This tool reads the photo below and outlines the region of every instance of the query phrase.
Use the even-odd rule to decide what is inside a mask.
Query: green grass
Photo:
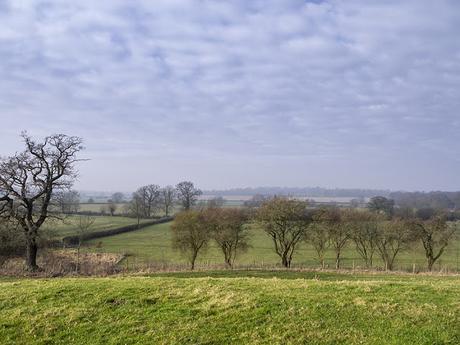
[[[60,238],[71,235],[75,235],[77,233],[79,218],[80,216],[75,215],[71,215],[66,217],[64,221],[58,220],[52,220],[47,223],[44,227],[44,231],[51,233],[51,235],[57,238]],[[128,217],[116,216],[95,216],[95,223],[91,226],[90,231],[98,231],[111,229],[137,223],[137,219]],[[149,221],[148,220],[142,219],[141,222]]]
[[[102,242],[102,252],[129,253],[135,257],[131,260],[140,263],[151,262],[173,264],[185,264],[186,260],[177,252],[172,250],[170,227],[172,223],[156,225],[137,231],[90,241],[86,244],[92,247],[97,243]],[[274,251],[271,239],[261,230],[257,228],[252,228],[251,247],[246,253],[242,253],[237,259],[237,265],[265,266],[278,264],[280,260]],[[395,269],[408,270],[415,264],[417,269],[423,270],[426,266],[424,252],[420,245],[416,245],[409,251],[402,252],[397,258]],[[460,241],[456,240],[451,243],[434,269],[446,268],[457,271],[460,267]],[[318,267],[315,252],[312,247],[306,244],[301,244],[294,255],[293,266],[310,267]],[[197,263],[202,265],[223,264],[222,254],[212,241],[207,251],[199,255]],[[363,262],[350,243],[343,253],[343,267],[347,268],[363,266]],[[326,262],[330,267],[334,267],[334,252],[330,249],[327,253]],[[384,266],[376,253],[374,262],[376,266]]]
[[[160,274],[149,277],[87,278],[0,280],[0,344],[374,344],[460,344],[460,277],[408,276],[358,276],[297,272],[295,276],[286,277],[284,272],[213,272],[209,273]]]

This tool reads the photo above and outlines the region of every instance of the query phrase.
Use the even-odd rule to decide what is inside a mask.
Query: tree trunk
[[[335,266],[336,270],[340,269],[340,252],[336,252],[336,264]]]
[[[290,268],[290,261],[286,255],[285,254],[282,258],[282,265],[286,268]]]
[[[322,271],[325,267],[325,262],[324,258],[320,258],[320,263]]]
[[[27,242],[26,255],[26,269],[29,271],[33,272],[39,270],[39,267],[36,262],[38,247],[34,238],[28,238]]]
[[[434,262],[433,258],[430,258],[429,256],[428,261],[428,270],[431,272],[433,268]]]
[[[232,266],[231,257],[226,257],[225,260],[226,265],[228,269],[232,269]]]
[[[191,263],[190,261],[191,265],[191,270],[194,270],[195,266],[195,262],[198,254],[198,251],[197,251],[192,254]]]

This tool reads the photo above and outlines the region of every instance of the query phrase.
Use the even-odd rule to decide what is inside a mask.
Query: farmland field
[[[107,213],[108,213],[108,203],[104,202],[105,203],[80,203],[79,206],[79,211],[86,212],[101,212],[102,210]],[[116,207],[115,214],[119,214],[123,212],[126,206],[126,203],[119,203],[114,205],[116,205]]]
[[[177,252],[171,249],[171,234],[170,227],[172,223],[166,223],[148,227],[137,231],[93,240],[86,243],[90,251],[97,243],[102,242],[102,251],[107,252],[131,254],[137,263],[148,262],[171,264],[186,263],[185,259]],[[242,253],[237,259],[236,265],[265,266],[279,264],[279,259],[273,249],[272,241],[261,229],[254,227],[251,233],[251,247],[246,253]],[[426,265],[423,249],[417,245],[412,250],[403,252],[398,256],[395,269],[411,270],[415,264],[417,270],[424,270]],[[436,271],[442,268],[458,271],[459,267],[460,241],[457,239],[448,246],[445,253],[435,267]],[[318,267],[318,263],[315,258],[315,252],[311,246],[302,243],[294,256],[293,265],[304,267]],[[208,250],[198,256],[197,263],[201,265],[223,264],[222,254],[212,241]],[[363,266],[363,262],[355,251],[351,242],[343,253],[343,267],[347,268]],[[326,262],[331,268],[334,264],[334,251],[329,250],[326,257]],[[375,257],[375,266],[383,266],[376,252]]]
[[[7,344],[206,344],[443,344],[460,344],[460,277],[392,275],[346,275],[304,272],[273,272],[227,271],[189,273],[159,274],[148,277],[76,278],[50,279],[0,279],[0,344]]]
[[[48,221],[44,227],[44,231],[49,232],[52,236],[56,238],[60,238],[71,235],[75,235],[77,231],[78,227],[79,216],[73,215],[71,216],[67,216],[64,221],[58,220],[52,220]],[[116,216],[95,216],[95,223],[91,226],[90,231],[98,231],[111,229],[137,223],[137,219],[128,217]],[[149,221],[147,220],[141,219],[141,222]]]

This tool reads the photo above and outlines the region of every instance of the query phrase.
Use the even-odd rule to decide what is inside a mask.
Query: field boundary
[[[138,224],[133,224],[120,227],[112,229],[92,232],[84,235],[81,238],[82,241],[85,241],[98,238],[106,237],[139,230],[149,226],[165,223],[172,221],[174,217],[164,217],[151,221]],[[72,236],[67,236],[62,239],[62,243],[66,246],[74,246],[78,244],[80,237],[76,235],[70,235]]]

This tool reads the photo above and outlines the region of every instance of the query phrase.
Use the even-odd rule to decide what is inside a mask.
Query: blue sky
[[[0,0],[0,155],[6,155],[20,149],[19,134],[24,128],[37,137],[58,132],[84,137],[86,148],[83,157],[91,159],[81,164],[77,188],[128,191],[147,183],[172,184],[188,178],[205,189],[263,185],[380,188],[415,190],[460,190],[460,2],[453,0],[374,1],[338,0],[309,2],[296,0],[237,1],[157,0],[153,1],[89,0],[74,1]]]

